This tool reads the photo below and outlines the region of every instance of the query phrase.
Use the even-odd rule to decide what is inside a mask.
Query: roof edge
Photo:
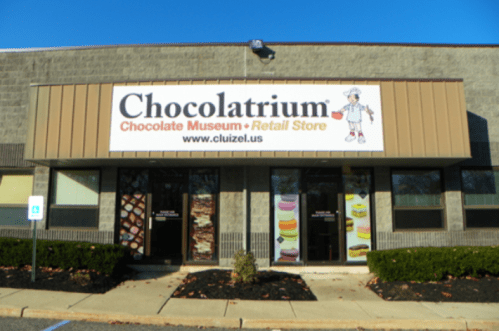
[[[94,45],[74,46],[64,46],[32,48],[8,48],[0,49],[0,53],[31,52],[50,51],[95,49],[125,47],[192,47],[215,46],[247,46],[248,42],[230,42],[226,43],[220,42],[205,42],[203,43],[157,43],[135,44]],[[379,43],[375,42],[263,42],[267,45],[286,46],[387,46],[410,47],[438,47],[461,48],[498,48],[499,44],[473,44],[419,43],[395,43],[383,42]]]
[[[289,80],[312,81],[331,81],[335,80],[346,81],[394,81],[417,82],[464,82],[463,78],[383,78],[348,77],[244,77],[240,76],[238,77],[222,77],[186,78],[164,79],[142,80],[129,80],[125,81],[121,80],[113,81],[101,81],[78,83],[31,83],[30,87],[43,86],[76,85],[101,84],[133,83],[152,82],[175,81],[206,81],[235,80],[245,80],[249,81],[260,80],[270,80],[274,82],[277,82]]]

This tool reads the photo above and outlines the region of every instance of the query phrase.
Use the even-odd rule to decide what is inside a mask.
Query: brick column
[[[249,200],[250,226],[250,250],[256,256],[258,267],[268,267],[270,260],[270,251],[273,247],[269,247],[270,239],[270,171],[269,167],[249,167],[248,175],[248,179],[250,196]]]
[[[385,239],[387,235],[393,233],[392,197],[390,182],[391,183],[389,167],[374,167],[374,180],[375,188],[374,186],[375,216],[376,240],[376,249],[379,250],[386,246]]]
[[[101,186],[99,200],[99,231],[108,231],[114,233],[116,217],[116,201],[117,181],[117,168],[102,168],[101,175]]]
[[[445,192],[445,211],[448,231],[464,231],[464,223],[462,203],[461,186],[461,175],[459,167],[454,166],[450,167],[444,168]]]
[[[42,166],[37,166],[34,171],[33,188],[33,196],[44,196],[44,219],[37,224],[37,230],[47,229],[47,217],[49,202],[49,192],[50,172],[50,168]]]

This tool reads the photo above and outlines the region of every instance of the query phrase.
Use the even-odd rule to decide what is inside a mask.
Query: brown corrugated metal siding
[[[242,159],[285,158],[306,158],[389,159],[406,159],[443,158],[461,160],[471,157],[468,126],[463,84],[461,80],[363,80],[302,80],[298,79],[272,80],[228,79],[224,80],[197,80],[87,84],[38,86],[31,86],[28,134],[24,159],[36,161],[48,160],[147,159],[207,159],[230,158]],[[113,86],[124,85],[176,85],[179,84],[331,84],[380,85],[384,136],[384,152],[109,152],[110,121]]]

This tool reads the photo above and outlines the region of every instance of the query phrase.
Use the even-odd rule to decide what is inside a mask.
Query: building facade
[[[161,263],[229,265],[236,249],[252,250],[259,265],[334,265],[365,264],[367,251],[426,246],[495,245],[499,242],[499,60],[499,45],[338,44],[271,43],[255,53],[245,44],[146,45],[0,51],[0,237],[30,238],[32,223],[26,220],[28,195],[44,195],[46,215],[37,227],[39,239],[117,243],[130,247],[136,259]]]

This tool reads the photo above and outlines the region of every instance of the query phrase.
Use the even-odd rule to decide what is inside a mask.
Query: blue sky
[[[250,39],[261,39],[267,42],[363,42],[418,43],[487,44],[499,44],[499,0],[432,0],[405,1],[401,0],[311,1],[280,0],[264,1],[220,1],[216,0],[204,1],[181,0],[127,1],[86,0],[80,1],[0,0],[0,48],[50,47],[69,46],[168,43],[233,42],[246,42]]]

